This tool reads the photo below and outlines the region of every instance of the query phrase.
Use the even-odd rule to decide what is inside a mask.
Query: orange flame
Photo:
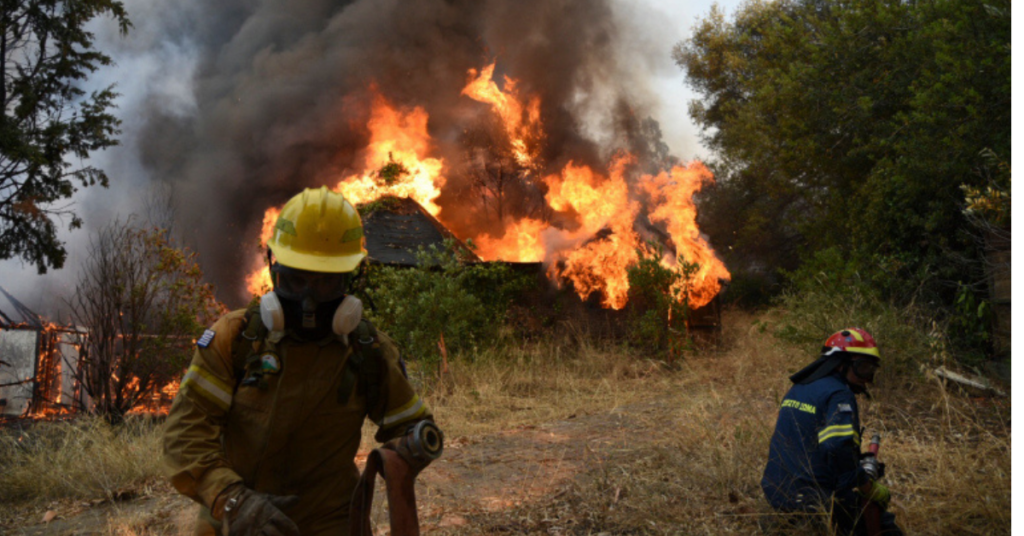
[[[551,207],[560,211],[576,211],[581,227],[566,239],[577,246],[558,253],[548,271],[556,280],[567,279],[573,282],[576,292],[584,299],[596,292],[602,295],[602,305],[619,310],[627,304],[629,286],[626,271],[629,265],[637,262],[636,248],[640,243],[639,236],[632,228],[641,205],[629,197],[629,189],[624,177],[626,166],[635,160],[631,155],[620,155],[614,160],[608,177],[602,177],[586,166],[575,166],[570,161],[560,176],[552,176],[545,179],[549,189],[546,199]],[[592,238],[605,229],[608,234],[603,238]]]
[[[529,218],[526,218],[513,222],[505,229],[505,234],[499,239],[486,234],[480,236],[476,239],[477,249],[475,253],[483,259],[494,260],[503,260],[521,262],[540,262],[544,260],[546,251],[544,239],[541,233],[550,226],[547,222]]]
[[[270,276],[269,268],[264,261],[261,254],[259,262],[262,266],[255,271],[249,274],[246,278],[246,287],[249,293],[254,296],[261,296],[272,289],[272,282]],[[281,210],[279,208],[271,207],[266,210],[264,214],[260,237],[260,250],[263,251],[273,234],[274,227],[278,216]]]
[[[640,186],[649,196],[654,208],[648,215],[652,222],[663,222],[675,246],[677,256],[700,266],[690,283],[689,306],[696,308],[708,304],[721,289],[720,280],[729,280],[731,276],[725,266],[701,234],[696,222],[697,210],[692,198],[704,185],[713,182],[713,175],[701,162],[693,162],[686,166],[674,166],[670,173],[662,172],[656,176],[646,176],[641,179]]]
[[[496,61],[480,70],[470,69],[469,74],[471,79],[462,91],[462,94],[480,102],[490,104],[501,119],[512,146],[514,158],[522,167],[534,168],[538,141],[540,137],[540,99],[534,95],[525,106],[518,99],[517,82],[507,76],[504,77],[504,93],[492,79]]]
[[[375,93],[368,127],[371,133],[370,142],[365,152],[364,172],[344,178],[335,188],[354,204],[370,202],[387,195],[414,199],[435,217],[441,209],[434,203],[446,181],[441,174],[444,168],[443,160],[427,156],[432,148],[431,138],[427,130],[428,115],[420,106],[408,111],[397,110],[381,95]],[[394,176],[382,177],[380,171],[391,163]]]

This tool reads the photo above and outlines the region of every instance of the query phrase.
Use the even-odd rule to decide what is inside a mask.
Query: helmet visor
[[[868,382],[873,382],[875,374],[879,367],[879,363],[876,361],[869,358],[859,358],[852,361],[853,372],[856,376]]]
[[[327,302],[342,298],[346,293],[351,273],[336,273],[314,272],[292,268],[275,263],[271,268],[274,284],[274,291],[284,299],[300,300],[307,297],[311,297],[318,302]]]

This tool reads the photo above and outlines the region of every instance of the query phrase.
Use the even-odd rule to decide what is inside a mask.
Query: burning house
[[[624,4],[600,0],[532,0],[430,1],[414,3],[312,2],[303,0],[236,6],[203,2],[195,11],[174,10],[175,23],[160,29],[168,42],[187,43],[189,69],[173,93],[155,83],[133,121],[132,147],[149,181],[171,185],[176,224],[202,259],[204,274],[228,307],[240,307],[268,284],[265,251],[253,246],[268,238],[282,204],[303,187],[326,187],[343,193],[354,204],[373,204],[386,197],[410,200],[438,232],[475,244],[474,253],[482,260],[536,265],[552,285],[576,294],[582,302],[621,311],[629,301],[627,270],[643,253],[658,256],[666,268],[678,268],[683,260],[700,266],[686,288],[687,303],[695,309],[710,304],[730,275],[696,225],[695,194],[715,181],[701,162],[680,162],[663,142],[651,83],[659,69],[672,66],[668,52],[637,28],[658,22]],[[386,230],[374,237],[374,226],[401,220],[381,211],[366,224],[370,255],[409,259]]]
[[[89,396],[79,383],[77,371],[83,357],[81,352],[85,335],[83,331],[71,326],[62,326],[49,322],[31,310],[0,286],[0,353],[0,417],[12,417],[27,415],[44,415],[74,411],[90,405]]]
[[[379,203],[383,199],[407,199],[415,202],[404,206],[405,218],[419,210],[439,235],[473,240],[480,260],[542,264],[549,279],[558,286],[570,285],[583,301],[599,295],[601,306],[619,311],[628,303],[627,267],[639,260],[638,250],[652,253],[660,246],[662,264],[672,269],[682,259],[699,266],[689,284],[687,299],[692,308],[700,308],[711,302],[730,275],[697,227],[693,195],[714,178],[701,163],[675,164],[650,174],[639,157],[623,149],[612,156],[606,167],[569,160],[555,169],[542,161],[541,147],[544,139],[539,97],[518,95],[518,82],[506,76],[502,90],[493,79],[494,63],[470,72],[462,94],[468,107],[485,105],[493,116],[484,129],[492,141],[456,169],[461,176],[457,182],[448,179],[449,164],[433,155],[426,110],[396,106],[380,94],[373,94],[368,124],[369,140],[362,153],[362,171],[347,174],[328,186],[341,192],[355,204]],[[372,256],[401,256],[401,246],[388,253],[389,219],[404,217],[392,211],[382,211],[379,222],[367,221],[368,248]],[[250,292],[269,287],[268,270],[264,267],[247,277]],[[262,244],[270,238],[279,209],[271,206],[263,216]],[[444,204],[446,186],[455,182],[462,185],[458,194],[467,204]],[[416,250],[411,242],[404,250]]]

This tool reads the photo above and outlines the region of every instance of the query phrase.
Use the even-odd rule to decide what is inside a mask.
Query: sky
[[[723,0],[716,2],[705,0],[689,1],[667,0],[622,0],[622,4],[653,12],[653,17],[663,21],[663,31],[654,34],[658,47],[666,51],[664,57],[667,65],[654,80],[652,84],[659,98],[660,106],[658,117],[666,141],[674,154],[687,160],[693,158],[706,159],[709,151],[700,144],[698,128],[688,116],[688,103],[698,97],[686,84],[684,72],[673,63],[670,56],[673,46],[688,37],[692,28],[699,18],[707,15],[713,5],[717,4],[726,14],[731,15],[742,2],[738,0]]]
[[[125,219],[147,194],[149,172],[140,161],[139,123],[132,120],[155,102],[172,113],[190,114],[196,105],[190,82],[196,67],[195,53],[186,39],[158,40],[170,26],[186,24],[185,10],[196,8],[202,2],[165,3],[158,0],[123,0],[134,27],[125,38],[112,31],[110,21],[97,21],[91,27],[98,36],[96,46],[113,56],[114,65],[97,71],[89,79],[87,89],[99,89],[114,83],[119,96],[117,113],[123,120],[120,146],[94,155],[90,163],[105,170],[111,178],[111,188],[82,188],[72,197],[73,210],[85,219],[85,228],[69,232],[64,224],[58,227],[69,254],[65,268],[40,276],[34,267],[15,259],[0,261],[0,284],[31,307],[46,313],[47,307],[72,291],[76,268],[86,259],[91,229],[97,229],[115,219]],[[707,158],[707,151],[700,144],[698,131],[687,114],[688,102],[696,97],[685,83],[684,73],[671,59],[671,48],[686,37],[699,17],[708,13],[713,3],[707,0],[685,2],[664,0],[613,0],[612,7],[621,23],[629,27],[625,47],[632,60],[642,62],[650,76],[646,81],[651,115],[659,122],[666,142],[674,155],[686,160]],[[716,2],[727,13],[732,13],[740,2],[736,0]]]

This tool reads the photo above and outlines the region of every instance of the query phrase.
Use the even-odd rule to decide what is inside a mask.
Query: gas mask
[[[261,319],[270,332],[283,332],[286,327],[307,338],[321,338],[332,332],[347,341],[347,335],[353,331],[361,318],[362,302],[353,296],[345,294],[350,277],[348,273],[326,273],[305,271],[274,264],[271,268],[274,290],[261,297]]]

